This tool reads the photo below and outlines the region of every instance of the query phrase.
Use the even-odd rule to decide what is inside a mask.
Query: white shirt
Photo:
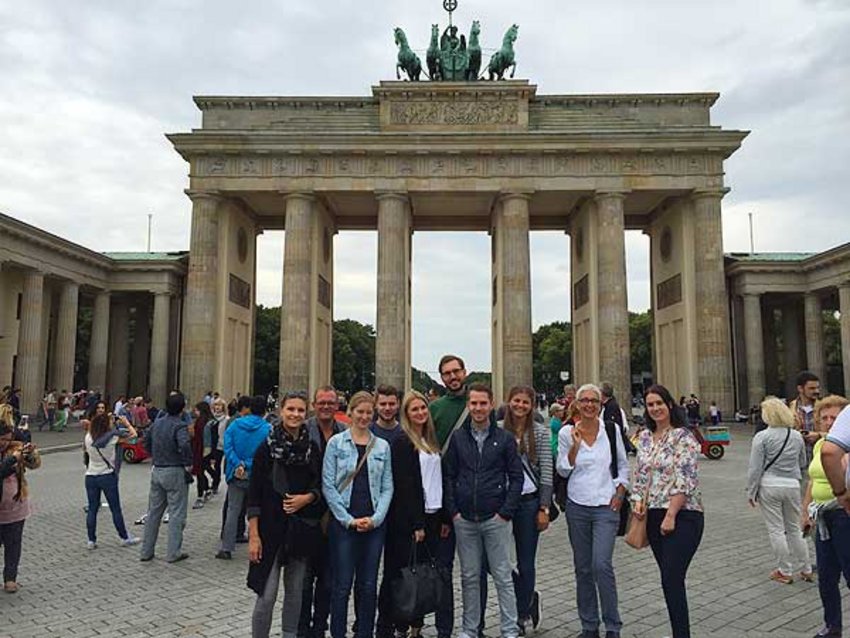
[[[427,453],[419,451],[420,470],[424,494],[425,508],[425,513],[432,514],[440,510],[442,506],[443,492],[441,470],[441,459],[439,454],[435,453]]]
[[[84,440],[85,448],[89,456],[89,463],[85,473],[86,476],[99,476],[114,473],[116,458],[116,445],[118,442],[118,435],[117,431],[114,435],[104,447],[95,449],[91,435],[87,433]],[[109,465],[105,462],[108,461]]]
[[[591,447],[583,440],[575,459],[575,466],[570,465],[568,455],[573,443],[572,434],[573,426],[567,425],[559,431],[557,467],[558,473],[565,477],[569,477],[568,496],[571,501],[583,506],[601,506],[609,504],[616,491],[617,486],[622,485],[627,488],[629,484],[629,466],[622,438],[616,436],[618,479],[613,479],[610,472],[611,458],[610,443],[602,420],[600,417],[598,436]]]
[[[850,406],[843,408],[827,435],[826,440],[831,442],[842,448],[845,452],[850,453]],[[846,484],[850,487],[850,467],[849,465],[846,477]]]
[[[114,407],[113,412],[116,416],[120,414],[122,409],[124,405],[124,403],[119,400],[114,405]]]

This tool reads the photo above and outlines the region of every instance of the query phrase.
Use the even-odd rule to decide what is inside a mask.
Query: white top
[[[90,476],[98,476],[110,474],[114,472],[116,457],[116,447],[119,439],[117,431],[106,445],[98,450],[94,447],[91,435],[87,433],[84,440],[85,449],[89,456],[89,463],[85,475]],[[109,461],[109,466],[104,460]]]
[[[611,460],[610,443],[602,420],[600,417],[598,435],[592,447],[583,440],[575,459],[575,466],[570,465],[568,455],[573,443],[572,434],[573,426],[569,425],[563,427],[559,432],[558,445],[557,472],[562,476],[569,477],[568,494],[570,500],[583,506],[601,506],[609,504],[619,485],[629,487],[629,466],[622,438],[616,436],[617,466],[619,475],[616,480],[612,478],[610,470]]]
[[[119,415],[124,405],[123,401],[117,400],[119,401],[116,401],[113,407],[113,412],[116,416]]]
[[[850,453],[850,406],[843,408],[827,435],[826,440],[831,442],[839,446],[846,452]],[[850,486],[850,466],[849,464],[846,479],[847,486]]]
[[[535,493],[539,490],[529,475],[524,465],[523,466],[523,484],[522,488],[521,495],[525,496],[526,495]]]
[[[441,469],[441,459],[439,454],[435,453],[427,453],[420,451],[419,456],[421,476],[424,494],[425,512],[431,514],[438,512],[442,508],[443,491]]]

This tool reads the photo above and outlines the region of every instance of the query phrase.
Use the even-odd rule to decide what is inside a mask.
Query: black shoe
[[[834,628],[824,627],[816,634],[815,634],[814,638],[842,638],[842,632],[841,628]]]
[[[235,542],[238,544],[244,544],[248,543],[248,538],[245,536],[238,536]]]
[[[173,559],[168,561],[170,563],[175,563],[180,562],[187,559],[190,556],[186,553],[182,553]]]
[[[232,555],[231,551],[219,550],[215,556],[216,559],[230,560],[232,559]]]
[[[526,636],[526,625],[527,619],[518,619],[517,630],[518,631],[517,635],[521,638]]]
[[[605,637],[608,638],[620,638],[620,633],[615,631],[606,631]]]
[[[580,635],[579,638],[599,638],[599,634],[598,630],[583,630]]]
[[[140,559],[138,559],[142,562],[148,562],[150,561],[155,557],[152,555],[148,556],[140,556]]]
[[[541,621],[541,614],[540,595],[538,591],[534,591],[532,597],[531,605],[529,611],[530,618],[534,629],[537,629]]]

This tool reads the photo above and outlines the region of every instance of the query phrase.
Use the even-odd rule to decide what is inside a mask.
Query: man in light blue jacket
[[[220,548],[215,558],[230,560],[235,549],[238,520],[247,494],[254,456],[261,443],[267,439],[271,428],[270,424],[264,420],[267,404],[266,398],[260,395],[251,398],[250,413],[231,422],[225,431],[223,447],[225,463],[225,477],[228,485],[227,492],[228,508]]]

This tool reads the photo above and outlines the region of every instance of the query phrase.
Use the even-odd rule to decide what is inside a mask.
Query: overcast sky
[[[104,1],[31,0],[0,3],[0,211],[97,250],[145,250],[147,213],[154,212],[153,250],[188,249],[191,204],[185,196],[187,166],[163,136],[201,125],[192,95],[369,95],[371,85],[394,76],[393,26],[402,26],[416,49],[425,49],[430,23],[446,23],[440,0],[283,0],[246,3],[192,0]],[[713,124],[753,132],[726,165],[726,180],[732,191],[724,200],[724,238],[726,251],[748,251],[747,212],[754,212],[756,251],[819,251],[850,240],[850,213],[844,188],[850,175],[850,3],[843,0],[749,0],[673,1],[461,0],[454,20],[466,31],[472,19],[481,20],[483,47],[497,47],[506,27],[518,22],[517,75],[538,85],[538,94],[717,91],[722,95],[713,111]],[[470,369],[489,369],[489,238],[484,234],[419,233],[414,236],[413,363],[431,371],[442,351],[465,354]],[[340,233],[336,240],[335,316],[375,323],[376,234]],[[533,325],[569,318],[569,240],[563,233],[532,233]],[[258,301],[266,305],[280,304],[283,232],[260,237]],[[648,242],[638,233],[628,233],[629,307],[641,311],[649,305]]]

